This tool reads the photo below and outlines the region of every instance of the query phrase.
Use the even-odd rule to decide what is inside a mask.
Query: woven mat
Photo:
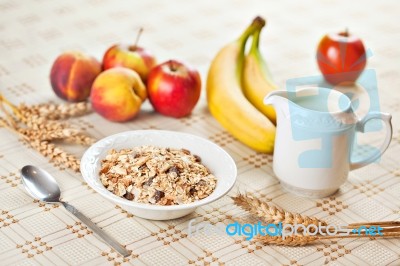
[[[2,0],[0,4],[0,91],[13,102],[39,103],[58,100],[51,89],[48,76],[51,64],[57,55],[66,50],[79,50],[100,57],[111,44],[122,41],[133,42],[139,26],[146,28],[140,43],[156,54],[160,62],[172,58],[183,60],[199,68],[204,81],[209,63],[215,54],[223,45],[237,37],[255,15],[262,15],[268,19],[267,29],[263,32],[261,42],[263,51],[278,85],[284,89],[286,79],[319,74],[315,61],[315,47],[322,34],[347,27],[364,39],[373,56],[369,59],[368,68],[376,70],[382,110],[393,114],[394,137],[391,145],[379,164],[373,164],[351,173],[349,179],[335,196],[315,200],[297,197],[283,191],[272,171],[272,157],[254,152],[241,144],[224,131],[208,112],[203,94],[200,102],[190,117],[182,119],[171,119],[155,114],[147,102],[137,120],[123,124],[112,124],[94,114],[75,120],[81,127],[97,138],[128,130],[143,129],[163,129],[187,132],[210,139],[230,153],[238,165],[238,181],[230,196],[239,191],[251,191],[260,197],[288,210],[316,216],[337,224],[371,220],[394,220],[400,218],[400,139],[398,123],[400,116],[400,79],[398,73],[400,66],[400,29],[398,17],[400,6],[396,1],[256,1],[252,0],[242,1],[120,1],[102,0],[62,1],[40,0],[24,1]],[[192,237],[186,237],[189,220],[197,217],[198,221],[228,223],[232,218],[243,214],[228,197],[198,209],[193,214],[180,219],[163,222],[143,220],[108,202],[84,184],[79,174],[56,168],[40,155],[22,144],[17,137],[4,128],[0,128],[0,265],[97,265],[101,264],[166,265],[204,264],[221,265],[318,265],[326,263],[334,265],[400,265],[400,240],[343,240],[303,247],[260,246],[239,237],[199,234]],[[127,260],[119,256],[93,234],[88,234],[87,228],[60,206],[40,203],[26,194],[21,184],[19,169],[26,164],[33,164],[44,168],[54,175],[61,186],[64,199],[74,205],[110,234],[134,252]],[[80,157],[85,148],[71,148]]]

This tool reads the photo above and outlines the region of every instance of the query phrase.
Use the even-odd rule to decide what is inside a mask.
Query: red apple
[[[336,85],[340,83],[354,83],[366,66],[366,52],[362,41],[357,37],[348,33],[347,29],[346,31],[335,34],[328,34],[323,37],[320,42],[317,49],[317,59],[318,65],[325,79],[330,83]]]
[[[145,82],[150,71],[156,64],[156,60],[154,56],[147,50],[137,45],[138,40],[142,31],[142,28],[139,32],[135,45],[121,44],[117,44],[110,47],[106,52],[103,57],[103,69],[106,70],[110,68],[119,67],[123,67],[131,69],[138,73],[143,81]]]
[[[156,111],[164,115],[179,118],[189,115],[195,106],[199,99],[201,90],[201,80],[198,71],[175,60],[170,60],[157,66],[151,70],[148,78],[147,85],[149,100]]]

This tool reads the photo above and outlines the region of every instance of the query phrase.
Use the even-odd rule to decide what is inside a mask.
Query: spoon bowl
[[[36,198],[42,201],[52,203],[60,202],[61,191],[56,181],[53,176],[46,171],[37,167],[30,165],[26,165],[21,170],[22,180],[25,187],[32,197]]]
[[[107,234],[87,217],[74,207],[68,203],[60,200],[61,192],[59,187],[56,181],[53,176],[46,171],[37,167],[30,165],[26,165],[21,170],[22,182],[28,192],[32,197],[48,203],[61,203],[65,208],[67,210],[74,215],[84,223],[106,242],[123,256],[126,257],[132,253],[119,243],[112,237]]]

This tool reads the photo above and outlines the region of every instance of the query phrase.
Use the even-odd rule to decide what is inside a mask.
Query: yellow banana
[[[244,63],[242,80],[242,84],[243,92],[246,97],[257,109],[271,120],[276,125],[276,114],[274,108],[270,105],[264,105],[263,100],[266,95],[270,92],[277,89],[277,86],[273,82],[266,63],[259,50],[259,38],[261,29],[254,33],[251,47],[249,53],[245,56]]]
[[[257,151],[263,152],[272,153],[274,144],[275,132],[275,126],[247,100],[242,91],[241,84],[241,79],[243,67],[245,44],[250,35],[263,26],[266,22],[261,18],[256,18],[239,39],[223,47],[212,61],[208,74],[206,86],[208,106],[211,113],[221,125],[237,139],[248,146]]]

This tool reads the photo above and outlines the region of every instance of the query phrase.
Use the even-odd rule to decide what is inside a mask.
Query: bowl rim
[[[199,207],[217,200],[221,198],[229,192],[235,185],[237,178],[237,166],[235,162],[228,152],[213,142],[209,140],[199,136],[188,133],[166,130],[140,129],[142,130],[130,130],[118,133],[102,138],[90,146],[84,153],[81,160],[80,171],[83,178],[91,188],[95,190],[95,191],[111,201],[118,204],[135,208],[147,210],[176,211]],[[92,181],[97,177],[91,177],[88,173],[83,170],[85,163],[90,163],[87,159],[91,150],[96,148],[100,144],[117,138],[121,136],[125,136],[127,134],[131,134],[135,135],[144,133],[149,134],[154,133],[161,134],[159,133],[177,135],[183,137],[195,138],[206,143],[216,149],[220,150],[220,151],[232,165],[233,172],[231,177],[232,181],[230,185],[228,186],[218,195],[211,197],[215,191],[207,197],[203,199],[190,203],[175,205],[155,205],[130,201],[116,195],[109,191],[104,186],[104,189],[92,185]],[[218,180],[217,185],[218,187]]]

